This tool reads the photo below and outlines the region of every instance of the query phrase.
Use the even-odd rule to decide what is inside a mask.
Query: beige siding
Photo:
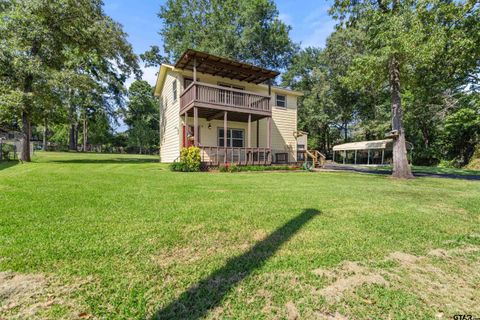
[[[184,89],[183,87],[184,77],[192,78],[192,72],[181,70],[168,71],[162,92],[162,99],[168,101],[167,106],[164,111],[165,118],[165,122],[161,127],[166,129],[161,142],[161,158],[162,162],[171,162],[179,156],[182,141],[182,126],[184,121],[183,117],[179,117],[179,98]],[[272,139],[271,143],[273,152],[286,152],[289,156],[289,161],[296,161],[296,141],[293,134],[297,129],[297,96],[289,93],[286,91],[272,87],[272,97],[271,101],[272,111]],[[220,83],[229,84],[241,87],[248,91],[264,94],[268,94],[268,87],[264,85],[259,85],[198,73],[197,77],[199,81],[217,85]],[[223,119],[209,121],[212,129],[208,129],[209,122],[204,119],[199,119],[200,133],[200,145],[205,146],[218,146],[218,128],[223,126]],[[267,123],[266,119],[259,120],[259,143],[258,147],[267,147]],[[232,122],[228,121],[228,128],[244,129],[245,135],[245,148],[248,144],[247,127],[247,123],[241,122]],[[277,92],[287,96],[287,108],[275,107],[275,95]],[[251,146],[256,148],[257,122],[252,122],[251,131]],[[178,100],[173,104],[172,89],[172,82],[175,77],[178,82]],[[189,117],[188,124],[193,126],[193,117]]]
[[[281,152],[288,152],[289,162],[296,161],[296,155],[297,143],[293,133],[297,130],[297,97],[293,96],[287,95],[287,107],[285,108],[275,106],[275,94],[272,94],[272,98],[271,101],[273,105],[272,110],[272,117],[273,121],[272,130],[272,153]]]
[[[160,156],[161,162],[171,163],[179,156],[180,150],[180,135],[181,129],[180,125],[179,108],[180,84],[182,81],[181,75],[176,72],[168,71],[165,80],[161,96],[161,102],[160,106],[161,110],[160,141]],[[177,80],[177,99],[173,100],[173,95],[172,88],[174,80]]]

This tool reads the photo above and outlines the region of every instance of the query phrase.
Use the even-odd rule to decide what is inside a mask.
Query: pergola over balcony
[[[274,79],[280,73],[270,70],[244,63],[228,59],[203,52],[197,51],[189,48],[180,58],[175,65],[176,68],[188,70],[196,72],[196,71],[221,77],[258,84]]]

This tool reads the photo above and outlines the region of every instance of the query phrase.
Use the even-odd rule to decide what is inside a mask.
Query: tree
[[[131,84],[128,93],[128,102],[124,120],[128,127],[128,142],[130,146],[139,148],[139,153],[145,152],[153,146],[158,144],[158,132],[159,128],[157,103],[155,99],[152,95],[153,89],[148,82],[141,80],[137,80]]]
[[[120,82],[124,82],[127,76],[134,71],[138,71],[137,59],[120,26],[103,13],[101,0],[18,0],[10,2],[1,1],[0,10],[0,77],[2,82],[6,83],[10,91],[5,94],[17,102],[13,107],[21,119],[23,136],[22,160],[30,161],[29,147],[32,117],[37,113],[43,91],[58,92],[62,85],[61,79],[65,79],[65,72],[69,70],[68,64],[75,56],[85,63],[84,67],[71,69],[81,72],[87,70],[94,76],[101,73],[106,73]]]
[[[269,0],[169,0],[160,9],[158,16],[162,21],[162,28],[159,32],[163,39],[165,56],[161,56],[157,46],[153,46],[149,52],[141,56],[150,65],[155,65],[166,60],[171,62],[176,61],[186,49],[192,48],[230,58],[248,62],[265,67],[276,69],[281,69],[286,67],[297,49],[297,45],[292,42],[289,37],[290,26],[288,26],[279,19],[279,13],[273,1]]]
[[[457,160],[460,165],[467,165],[473,154],[474,154],[475,148],[480,142],[480,95],[471,93],[464,95],[461,100],[462,107],[446,116],[444,130],[443,129],[444,140],[443,145],[449,157],[454,160]]]
[[[359,28],[365,32],[365,39],[366,53],[355,60],[351,69],[350,84],[359,86],[374,83],[381,85],[385,80],[389,83],[391,102],[391,115],[392,131],[394,139],[393,162],[393,176],[401,178],[411,178],[412,174],[407,160],[405,130],[403,124],[402,92],[408,87],[419,66],[424,66],[438,61],[439,53],[448,49],[450,53],[455,52],[459,55],[451,58],[455,61],[467,61],[468,66],[464,64],[460,70],[456,70],[451,76],[459,75],[459,71],[470,74],[467,70],[477,66],[475,59],[471,57],[478,50],[472,40],[479,37],[469,32],[465,33],[466,27],[476,21],[474,10],[479,10],[473,2],[460,3],[438,0],[429,1],[411,0],[336,0],[331,10],[331,14],[349,27]],[[448,34],[453,29],[460,38],[453,41],[448,40]],[[473,30],[479,30],[477,25]],[[451,19],[452,23],[445,22]],[[453,49],[448,48],[453,45]]]

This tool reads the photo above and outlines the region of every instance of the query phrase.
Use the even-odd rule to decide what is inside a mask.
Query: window
[[[177,80],[174,80],[172,84],[172,86],[173,100],[176,101],[177,99]]]
[[[244,147],[244,131],[241,129],[227,129],[227,147]],[[224,129],[219,127],[218,132],[218,146],[224,147]]]
[[[287,153],[277,153],[275,154],[276,158],[276,163],[287,163],[288,155]]]
[[[287,96],[283,95],[276,94],[276,106],[279,107],[286,108],[286,97]]]
[[[305,145],[303,144],[297,144],[297,150],[301,150],[305,149]]]

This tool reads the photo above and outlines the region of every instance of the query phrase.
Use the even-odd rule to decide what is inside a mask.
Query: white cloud
[[[292,26],[293,24],[293,19],[291,15],[284,13],[280,13],[279,15],[279,19],[286,24]]]
[[[142,68],[143,74],[142,79],[146,81],[151,85],[155,85],[157,78],[157,74],[159,70],[159,68],[157,67],[151,67],[147,68]]]
[[[147,81],[151,86],[155,85],[157,77],[157,72],[158,74],[159,68],[157,67],[141,67],[143,74],[141,79]],[[135,76],[131,76],[127,79],[125,84],[126,88],[129,88],[131,84],[135,81]]]
[[[303,48],[311,46],[318,47],[324,47],[327,39],[329,35],[333,32],[335,28],[336,22],[332,20],[326,21],[319,20],[321,21],[316,21],[311,24],[307,30],[312,31],[306,35],[302,42],[302,46]]]

